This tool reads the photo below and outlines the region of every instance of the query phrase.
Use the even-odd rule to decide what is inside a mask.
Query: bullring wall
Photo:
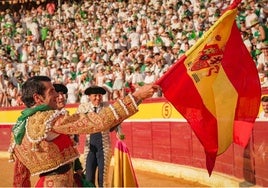
[[[163,162],[167,164],[181,165],[196,168],[203,171],[206,169],[205,164],[205,154],[202,146],[186,121],[182,117],[164,98],[159,99],[150,99],[143,102],[138,113],[127,120],[123,121],[123,131],[126,137],[125,141],[133,158]],[[244,183],[261,186],[268,186],[268,136],[268,129],[266,121],[256,120],[250,140],[246,148],[243,148],[237,145],[232,144],[225,153],[217,157],[215,167],[212,173],[221,173],[236,178],[240,181],[242,186]],[[7,151],[8,147],[11,128],[23,108],[12,108],[1,109],[0,114],[0,137],[2,138],[0,142],[0,151]],[[83,146],[85,135],[80,135],[80,142],[79,151],[83,154]],[[77,104],[73,105],[68,105],[68,110],[73,114],[77,108]],[[111,133],[113,144],[116,138],[114,133]],[[204,178],[210,178],[208,175]]]

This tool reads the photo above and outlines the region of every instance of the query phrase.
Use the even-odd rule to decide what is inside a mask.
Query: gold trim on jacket
[[[29,116],[26,128],[26,133],[20,145],[16,145],[13,140],[9,149],[10,153],[15,155],[30,171],[32,175],[43,173],[55,169],[64,164],[68,163],[78,157],[80,155],[71,143],[70,146],[65,146],[64,150],[60,151],[57,145],[51,141],[47,141],[48,135],[52,132],[65,135],[82,134],[88,134],[107,130],[117,125],[138,111],[137,105],[132,95],[127,95],[122,101],[118,101],[111,105],[102,109],[98,114],[94,113],[80,114],[69,115],[65,110],[53,110],[42,112],[38,112],[30,117]]]

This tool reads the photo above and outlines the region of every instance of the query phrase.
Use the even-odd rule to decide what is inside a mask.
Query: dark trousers
[[[98,166],[98,185],[99,187],[103,187],[103,183],[104,165],[104,154],[102,142],[102,137],[101,133],[94,133],[90,138],[90,150],[87,156],[86,161],[86,179],[91,182],[95,185],[95,178],[97,168]]]

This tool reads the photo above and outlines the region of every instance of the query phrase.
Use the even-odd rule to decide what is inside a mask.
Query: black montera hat
[[[56,92],[61,92],[65,94],[67,94],[68,90],[67,87],[62,84],[53,84],[54,88],[55,88]]]
[[[85,91],[85,93],[84,91],[85,95],[96,94],[102,94],[102,95],[106,94],[106,90],[104,88],[97,86],[90,86],[92,87],[88,87]]]

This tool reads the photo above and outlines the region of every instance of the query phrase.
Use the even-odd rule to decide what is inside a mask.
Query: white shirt
[[[261,112],[259,116],[259,119],[266,120],[268,119],[268,117],[263,116],[265,115],[265,112]]]
[[[69,104],[73,104],[77,102],[78,98],[77,96],[79,95],[77,94],[78,88],[78,83],[72,82],[67,84],[66,85],[66,86],[68,90],[68,94],[67,103]]]
[[[151,73],[150,76],[147,72],[148,75],[145,76],[144,81],[145,84],[149,84],[154,83],[156,79],[154,78],[156,78],[154,74]]]
[[[268,70],[268,58],[265,57],[264,53],[261,53],[258,58],[257,60],[258,64],[258,66],[263,65],[265,71]]]
[[[141,73],[134,72],[133,75],[132,79],[132,83],[137,84],[135,83],[143,82],[144,81],[143,76]]]

